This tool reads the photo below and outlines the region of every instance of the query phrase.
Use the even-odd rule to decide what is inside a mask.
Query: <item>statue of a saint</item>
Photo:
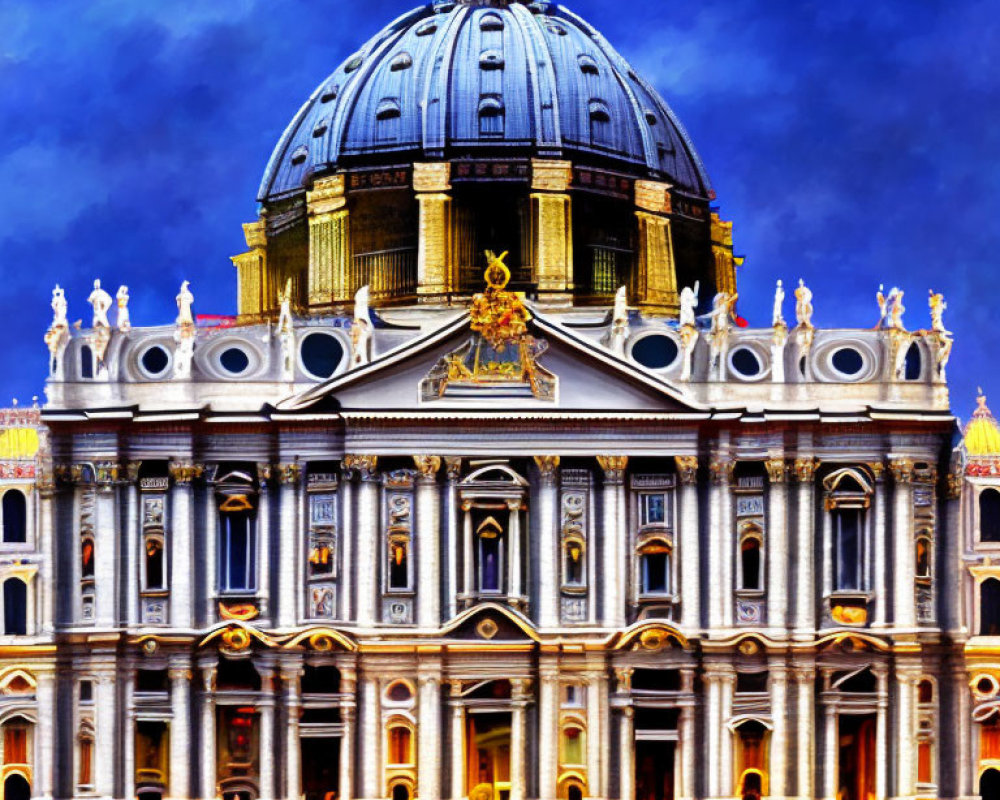
[[[68,321],[67,317],[68,305],[65,295],[65,291],[57,284],[52,293],[52,301],[51,305],[53,312],[53,320],[51,325],[51,329],[68,329]]]
[[[627,287],[623,286],[616,293],[612,316],[612,325],[607,341],[609,348],[616,354],[622,356],[625,351],[625,343],[628,335],[629,325],[629,320],[627,302]]]
[[[932,323],[932,331],[939,333],[946,333],[948,332],[944,324],[943,317],[945,311],[948,307],[943,295],[930,290],[929,295],[929,301]]]
[[[363,366],[369,362],[369,353],[373,327],[371,321],[369,311],[369,286],[364,286],[356,293],[354,303],[354,320],[350,332],[352,347],[351,367]]]
[[[277,329],[279,334],[288,332],[292,330],[293,324],[291,309],[292,279],[288,277],[284,291],[279,290],[278,297],[280,308]]]
[[[92,327],[96,329],[99,328],[110,328],[110,323],[108,317],[108,312],[112,305],[112,298],[106,291],[102,289],[100,280],[95,280],[93,285],[94,287],[92,292],[88,298],[88,303],[92,305],[93,309],[93,318]]]
[[[877,294],[877,302],[879,310],[879,319],[875,329],[881,329],[884,325],[886,321],[888,313],[888,299],[884,293],[884,284],[880,284]]]
[[[186,279],[180,287],[180,291],[176,298],[178,313],[176,324],[181,327],[193,327],[195,323],[193,316],[192,309],[194,298],[189,288],[190,284]]]
[[[696,282],[693,288],[685,286],[680,295],[680,308],[679,325],[696,327],[696,310],[698,303],[698,297],[700,289],[700,282]]]
[[[888,304],[889,327],[894,330],[905,331],[905,327],[903,323],[903,316],[905,312],[905,307],[903,303],[904,292],[897,288],[893,288],[889,295]]]
[[[799,286],[795,291],[796,303],[796,312],[797,322],[800,327],[807,328],[812,328],[812,317],[814,312],[813,301],[813,292],[805,285],[804,279],[800,279]]]
[[[773,327],[787,327],[783,315],[783,305],[785,298],[785,291],[783,287],[783,282],[780,278],[777,282],[774,301],[772,323]]]
[[[117,317],[116,321],[119,332],[128,333],[131,329],[130,315],[128,307],[129,299],[129,290],[127,286],[121,285],[116,295],[117,305]]]

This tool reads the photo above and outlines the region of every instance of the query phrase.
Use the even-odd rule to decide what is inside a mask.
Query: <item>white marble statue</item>
[[[282,379],[286,381],[294,381],[296,353],[294,327],[294,322],[291,309],[292,285],[292,279],[288,278],[283,292],[279,291],[278,296],[280,307],[279,317],[277,325],[277,335],[280,342],[282,357]]]
[[[369,313],[369,286],[364,286],[356,293],[354,303],[354,319],[351,331],[352,352],[351,363],[352,368],[368,364],[370,357],[370,346],[373,328]]]
[[[623,286],[616,293],[612,316],[612,324],[608,339],[608,348],[618,356],[625,356],[625,344],[628,336],[629,324],[627,301],[627,287]]]
[[[194,297],[190,290],[190,282],[186,280],[182,282],[179,293],[176,298],[178,313],[176,324],[181,327],[189,326],[193,328],[195,323],[192,310]]]
[[[116,321],[118,330],[123,333],[128,333],[131,329],[130,315],[128,307],[129,299],[129,290],[127,286],[121,285],[116,295],[117,305],[117,317]]]
[[[65,295],[65,291],[57,284],[52,293],[52,300],[51,305],[53,312],[53,320],[50,329],[68,329],[69,325],[67,317],[68,305]]]
[[[278,295],[280,309],[277,327],[279,334],[292,330],[293,324],[293,319],[291,309],[292,279],[288,278],[283,292],[279,290]]]
[[[93,290],[88,298],[88,302],[93,308],[93,316],[92,327],[96,329],[99,328],[110,328],[110,323],[108,317],[108,312],[112,305],[113,301],[110,295],[101,286],[101,280],[95,280],[93,286]]]
[[[881,329],[885,324],[888,313],[888,299],[884,292],[884,284],[880,284],[876,297],[879,310],[879,319],[875,329]]]
[[[800,327],[807,328],[812,328],[812,317],[814,312],[813,301],[813,293],[805,284],[803,279],[800,279],[798,287],[795,292],[796,302],[796,312],[797,322]]]
[[[779,279],[776,286],[772,318],[772,327],[787,327],[783,314],[783,306],[786,295],[783,286],[783,281]]]
[[[696,282],[693,288],[689,287],[685,287],[681,292],[680,297],[680,305],[679,326],[696,326],[696,311],[700,289],[700,282]]]
[[[930,290],[929,295],[929,304],[931,315],[932,325],[931,330],[936,333],[948,333],[943,320],[944,313],[948,307],[943,295]]]
[[[738,294],[730,294],[726,292],[719,292],[713,300],[713,308],[711,314],[711,328],[712,332],[720,332],[729,328],[734,315],[735,304],[738,298]]]
[[[894,287],[891,291],[888,297],[888,326],[892,329],[901,331],[905,331],[906,329],[903,323],[903,316],[905,312],[905,307],[903,303],[904,292]]]

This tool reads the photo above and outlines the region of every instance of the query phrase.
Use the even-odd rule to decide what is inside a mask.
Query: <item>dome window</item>
[[[148,378],[158,378],[164,376],[170,366],[171,360],[170,355],[164,347],[155,345],[145,350],[140,357],[139,362],[142,369]]]
[[[417,28],[415,32],[416,36],[421,37],[432,35],[437,31],[438,27],[435,21],[428,21]]]
[[[582,54],[579,58],[579,66],[582,73],[588,75],[599,75],[599,68],[596,60],[592,57],[586,54]]]
[[[335,84],[327,87],[321,95],[320,100],[321,103],[326,103],[330,102],[338,97],[340,86]]]
[[[360,54],[351,58],[344,66],[344,72],[349,74],[359,69],[363,62],[363,58]]]
[[[589,104],[591,143],[595,145],[609,146],[612,142],[611,129],[611,116],[609,106],[602,101],[592,100]]]
[[[377,122],[376,129],[376,140],[382,142],[389,142],[399,140],[401,111],[397,100],[390,98],[385,98],[379,102],[375,114]]]
[[[567,31],[563,26],[553,23],[549,23],[551,24],[546,25],[546,29],[549,33],[560,36],[567,36]]]
[[[324,117],[316,123],[312,133],[313,138],[319,138],[326,134],[329,126],[329,118]]]
[[[743,347],[735,350],[730,357],[730,364],[732,369],[740,376],[746,379],[753,379],[761,376],[763,369],[761,362],[757,354],[751,348]]]
[[[498,14],[492,13],[483,14],[479,24],[482,31],[502,31],[504,28],[504,23],[502,19]]]
[[[394,72],[408,69],[412,67],[413,61],[409,53],[403,52],[394,57],[391,63],[390,70]]]
[[[645,113],[645,118],[648,125],[653,126],[657,125],[658,121],[657,115],[652,111],[647,109],[644,113]]]
[[[606,123],[610,122],[611,117],[609,107],[603,101],[590,101],[589,110],[591,120]]]
[[[486,97],[481,99],[478,109],[478,113],[480,128],[480,135],[486,137],[503,137],[505,128],[505,108],[501,99],[493,97]]]
[[[292,165],[301,165],[306,161],[309,152],[308,147],[304,145],[301,145],[294,150],[291,156],[291,161]]]
[[[496,50],[489,50],[482,53],[479,60],[480,68],[484,70],[498,70],[503,69],[505,65],[505,61],[501,52]]]
[[[250,359],[247,353],[243,349],[236,347],[231,347],[222,352],[219,358],[219,362],[223,369],[227,372],[234,375],[240,375],[246,372],[250,366]]]
[[[663,370],[672,366],[677,360],[679,353],[679,347],[673,338],[664,334],[654,333],[635,340],[631,350],[631,358],[648,369],[657,370]]]
[[[376,111],[376,119],[381,121],[399,118],[402,114],[398,102],[393,99],[383,99],[378,105]]]
[[[303,368],[308,375],[316,379],[323,380],[330,378],[336,371],[342,362],[345,350],[340,340],[334,335],[317,331],[308,335],[304,338],[300,346],[300,357]]]

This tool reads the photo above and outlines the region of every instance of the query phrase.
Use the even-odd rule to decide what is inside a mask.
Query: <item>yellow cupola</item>
[[[975,457],[1000,456],[1000,427],[987,405],[987,398],[981,391],[977,400],[978,406],[965,430],[964,443],[968,456]]]

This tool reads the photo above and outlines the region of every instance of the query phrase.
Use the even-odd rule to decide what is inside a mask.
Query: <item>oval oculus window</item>
[[[734,351],[731,356],[731,364],[734,370],[740,375],[747,378],[751,378],[759,376],[762,371],[762,366],[758,355],[748,348],[744,347]]]
[[[635,342],[631,352],[632,358],[641,365],[650,369],[664,369],[672,365],[678,357],[679,349],[676,343],[671,337],[661,334],[653,334],[644,337]]]
[[[334,374],[344,355],[344,348],[339,339],[331,334],[323,333],[313,333],[308,335],[303,339],[300,349],[301,362],[305,370],[314,377],[321,379],[328,379]]]
[[[144,370],[151,376],[161,376],[167,369],[170,362],[170,357],[165,348],[157,345],[149,348],[141,355],[140,362]]]
[[[834,368],[843,375],[852,377],[858,375],[864,369],[865,363],[863,356],[858,350],[851,348],[840,348],[832,355],[831,362]]]
[[[250,359],[247,353],[242,349],[235,347],[230,347],[223,351],[219,357],[219,362],[223,369],[231,374],[238,375],[246,372],[250,365]]]

